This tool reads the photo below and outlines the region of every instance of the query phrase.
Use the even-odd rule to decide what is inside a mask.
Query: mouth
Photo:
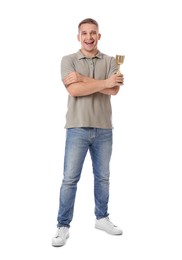
[[[94,43],[94,41],[90,41],[92,42],[86,42],[84,43],[88,46],[92,46]]]

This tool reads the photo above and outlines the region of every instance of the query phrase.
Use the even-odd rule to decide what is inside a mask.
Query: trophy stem
[[[120,70],[120,65],[118,65],[118,68],[117,75],[122,75],[121,71]]]

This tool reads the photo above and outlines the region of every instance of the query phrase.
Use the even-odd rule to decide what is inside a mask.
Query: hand
[[[82,81],[82,75],[77,72],[70,72],[64,79],[63,81],[65,86],[69,86],[70,84],[75,83]]]
[[[118,75],[119,74],[115,74],[113,75],[109,78],[106,80],[106,88],[112,88],[117,86],[118,87],[124,84],[124,76],[122,74]]]

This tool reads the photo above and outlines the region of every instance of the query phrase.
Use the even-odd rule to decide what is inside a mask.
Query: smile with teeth
[[[94,41],[90,42],[85,42],[86,45],[93,45]]]

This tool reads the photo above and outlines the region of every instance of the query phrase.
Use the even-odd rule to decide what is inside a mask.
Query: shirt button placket
[[[91,65],[91,69],[93,78],[94,78],[94,64],[92,58],[90,64]]]

